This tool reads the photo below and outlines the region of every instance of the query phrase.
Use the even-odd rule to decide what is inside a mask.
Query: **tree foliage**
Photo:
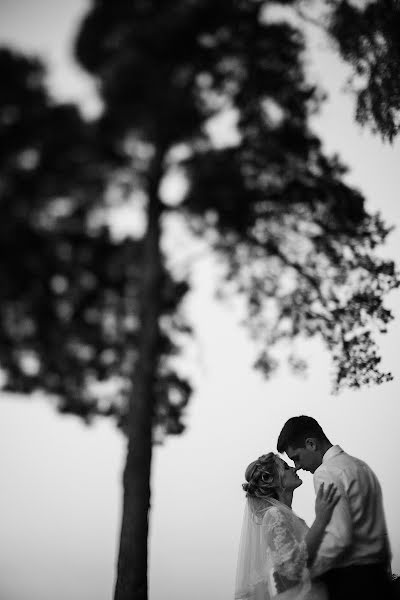
[[[1,303],[0,354],[8,389],[27,392],[40,388],[60,398],[60,409],[88,418],[94,414],[114,415],[122,423],[127,407],[136,352],[138,277],[141,269],[142,241],[138,239],[113,240],[106,219],[107,207],[139,191],[145,194],[152,155],[161,148],[164,158],[159,180],[178,168],[188,181],[188,192],[177,210],[184,214],[192,231],[210,240],[210,245],[227,263],[227,278],[247,298],[249,327],[265,342],[257,365],[269,374],[275,362],[270,350],[279,339],[320,335],[330,350],[336,367],[336,385],[358,386],[364,382],[385,380],[371,332],[374,327],[383,332],[392,315],[383,306],[384,295],[397,283],[393,263],[379,259],[373,252],[389,232],[379,216],[367,214],[362,195],[342,182],[345,169],[336,157],[324,156],[319,139],[308,129],[308,116],[319,104],[318,90],[307,84],[302,63],[304,43],[300,30],[284,21],[269,21],[265,3],[221,0],[217,2],[96,2],[83,23],[77,41],[77,56],[98,81],[105,109],[97,122],[85,122],[76,106],[56,103],[45,90],[43,65],[5,49],[0,52],[0,70],[3,84],[0,94],[1,127],[0,160],[3,219],[1,227]],[[398,47],[396,34],[397,4],[370,2],[361,9],[348,2],[330,2],[330,32],[339,42],[344,58],[352,62],[363,76],[370,75],[363,93],[369,107],[368,120],[374,118],[381,133],[395,132]],[[169,364],[168,355],[178,352],[173,335],[190,331],[177,311],[189,284],[175,281],[163,266],[166,327],[160,343],[155,423],[168,422],[167,431],[181,432],[180,409],[186,405],[191,385]],[[237,143],[222,148],[207,134],[206,123],[229,112],[235,116]],[[99,400],[96,383],[114,379],[120,392]],[[378,102],[377,89],[386,105]]]
[[[180,169],[188,180],[188,192],[179,208],[186,216],[192,231],[216,241],[210,245],[226,260],[228,276],[247,297],[249,325],[263,337],[264,347],[258,364],[268,374],[275,362],[270,351],[277,339],[320,335],[333,355],[336,371],[336,387],[383,381],[388,377],[379,371],[379,357],[370,332],[373,323],[382,331],[392,316],[382,305],[385,294],[397,283],[393,263],[374,257],[374,247],[383,242],[389,230],[378,215],[367,214],[361,193],[343,183],[345,168],[336,157],[325,157],[319,139],[309,130],[308,117],[319,105],[319,92],[307,83],[302,62],[304,40],[299,30],[285,21],[269,20],[265,2],[222,1],[218,2],[181,2],[97,3],[84,22],[77,44],[77,55],[84,66],[98,79],[105,105],[104,120],[118,144],[132,137],[144,140],[150,147],[161,146],[171,150],[184,143],[189,158],[174,161],[172,151],[164,169]],[[230,110],[236,117],[237,144],[220,149],[208,135],[203,125]],[[339,22],[339,6],[333,6],[332,25]],[[335,28],[336,37],[345,37]],[[266,314],[266,305],[275,307]]]
[[[0,229],[1,256],[0,261],[0,362],[6,376],[5,389],[26,393],[41,390],[57,397],[59,411],[76,414],[89,421],[95,415],[114,416],[119,425],[124,425],[137,351],[136,344],[138,321],[138,276],[141,266],[141,243],[135,239],[115,240],[111,235],[105,213],[109,176],[124,164],[123,157],[112,151],[100,137],[96,123],[86,123],[75,106],[56,104],[47,94],[44,84],[44,70],[40,63],[3,49],[0,53],[0,76],[3,83],[0,93],[1,134],[0,155],[2,218]],[[173,280],[164,270],[162,286],[164,331],[159,343],[160,358],[153,425],[162,425],[169,434],[182,432],[181,408],[186,404],[191,386],[173,370],[169,357],[179,350],[172,337],[185,327],[177,308],[186,291],[186,285]],[[102,385],[106,382],[113,384],[108,394]]]
[[[352,67],[353,74],[350,81],[350,88],[354,93],[356,100],[356,120],[362,125],[368,125],[373,132],[392,142],[400,130],[400,84],[399,80],[400,50],[399,32],[400,24],[400,3],[396,0],[366,0],[361,2],[354,0],[327,0],[321,3],[302,0],[298,5],[304,5],[309,9],[311,4],[314,13],[321,15],[321,8],[324,17],[319,17],[320,24],[324,26],[328,34],[334,41],[342,58]]]

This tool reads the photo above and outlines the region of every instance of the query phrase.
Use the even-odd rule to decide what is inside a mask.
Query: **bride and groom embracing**
[[[277,445],[278,453],[286,453],[296,466],[290,467],[279,455],[272,452],[261,456],[247,467],[243,487],[246,493],[246,504],[241,536],[236,581],[235,600],[387,600],[391,597],[390,550],[380,485],[374,473],[366,463],[349,455],[338,446],[331,443],[316,420],[306,415],[288,419],[280,433]],[[316,494],[315,507],[316,518],[310,528],[291,509],[293,491],[303,483],[296,472],[300,469],[312,472]]]

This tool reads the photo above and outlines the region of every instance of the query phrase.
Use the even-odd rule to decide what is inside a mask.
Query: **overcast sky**
[[[400,334],[399,293],[393,293],[388,302],[398,315],[386,336],[379,337],[384,369],[391,370],[396,380],[383,386],[330,396],[330,358],[316,342],[303,349],[311,363],[308,379],[296,379],[284,369],[268,384],[251,368],[255,351],[240,325],[234,307],[217,302],[213,297],[215,269],[207,256],[196,262],[195,278],[196,290],[188,301],[188,313],[198,333],[190,355],[198,385],[186,415],[187,433],[155,449],[153,476],[153,508],[151,518],[150,584],[151,600],[232,599],[244,497],[241,488],[245,466],[259,455],[274,449],[280,428],[290,415],[309,414],[318,419],[331,440],[371,464],[382,484],[394,555],[393,570],[400,573],[400,521],[398,510],[400,491],[398,483],[400,370],[398,358]],[[72,417],[61,417],[41,399],[25,399],[4,395],[0,407],[0,476],[2,482],[0,500],[0,599],[9,600],[111,600],[120,520],[121,479],[126,443],[107,421],[88,428]],[[400,185],[400,145],[388,146],[354,124],[352,99],[342,92],[347,70],[314,32],[311,71],[331,96],[314,125],[329,152],[338,152],[351,169],[347,179],[366,195],[370,210],[380,209],[388,222],[398,226],[383,252],[395,258],[400,255],[400,205],[397,196]],[[93,95],[93,84],[71,62],[69,51],[75,27],[87,3],[83,0],[0,0],[0,39],[27,51],[41,52],[49,61],[52,69],[50,83],[58,97],[79,99],[89,113],[99,105]],[[304,473],[304,485],[295,493],[294,510],[311,523],[314,503],[311,476]]]

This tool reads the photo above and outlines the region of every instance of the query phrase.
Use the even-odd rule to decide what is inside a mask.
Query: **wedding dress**
[[[236,579],[235,600],[327,600],[326,588],[321,584],[312,582],[307,564],[308,555],[305,540],[308,527],[290,508],[276,500],[249,497],[246,502],[240,544]]]

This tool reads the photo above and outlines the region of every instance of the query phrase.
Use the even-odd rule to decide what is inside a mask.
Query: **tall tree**
[[[307,83],[302,63],[304,40],[298,27],[278,19],[268,2],[243,0],[96,0],[82,24],[75,49],[82,65],[97,79],[105,110],[96,122],[86,123],[74,106],[57,106],[46,94],[40,65],[6,52],[1,53],[0,134],[1,200],[8,227],[1,227],[2,258],[0,262],[0,358],[10,390],[29,391],[39,388],[60,397],[60,408],[88,419],[95,414],[114,415],[127,433],[128,444],[124,480],[124,502],[115,599],[144,600],[147,596],[147,540],[152,434],[159,427],[169,434],[182,432],[181,414],[190,394],[190,385],[180,373],[175,360],[182,333],[189,332],[179,308],[190,283],[175,280],[168,269],[161,241],[168,217],[182,215],[191,231],[204,239],[226,264],[225,283],[246,298],[248,326],[260,345],[259,367],[268,376],[277,362],[272,353],[279,340],[319,335],[330,351],[336,368],[336,386],[386,381],[390,375],[379,372],[379,357],[371,333],[374,327],[384,330],[392,315],[383,306],[384,296],[399,283],[392,262],[379,259],[373,252],[389,232],[380,217],[366,212],[362,194],[343,183],[344,168],[336,157],[324,156],[319,139],[309,130],[308,117],[318,106],[318,91]],[[105,216],[111,205],[134,197],[143,208],[146,225],[144,236],[118,241],[111,236]],[[228,113],[235,122],[235,143],[223,147],[209,132],[209,123]],[[160,192],[165,178],[177,170],[186,181],[188,191],[172,207]],[[114,384],[112,397],[100,392],[102,381]],[[295,8],[296,1],[275,3]],[[290,358],[296,368],[302,361]]]
[[[5,388],[25,393],[40,389],[57,398],[59,411],[77,414],[89,422],[94,415],[112,416],[125,430],[127,397],[131,394],[131,372],[137,353],[138,293],[143,246],[135,239],[116,240],[112,237],[108,224],[107,213],[119,194],[127,194],[126,185],[119,175],[126,158],[115,152],[98,133],[96,123],[86,123],[74,105],[57,105],[45,90],[43,65],[36,61],[2,48],[0,52],[0,159],[2,220],[0,226],[0,362],[5,374]],[[190,390],[189,383],[177,375],[168,358],[179,351],[173,339],[186,328],[179,311],[179,304],[186,291],[186,283],[174,281],[163,268],[159,276],[160,313],[163,317],[163,329],[159,338],[159,368],[153,422],[168,433],[182,432],[181,408],[186,404]],[[118,185],[109,191],[110,173],[117,173]],[[112,393],[106,391],[111,381]]]
[[[76,53],[82,65],[96,78],[104,105],[102,128],[110,143],[131,153],[133,177],[140,182],[147,201],[141,291],[139,351],[129,412],[127,461],[124,474],[124,505],[115,600],[146,599],[147,520],[149,507],[150,437],[159,317],[158,275],[165,260],[159,248],[165,214],[174,211],[184,215],[192,231],[208,240],[210,245],[227,263],[227,278],[248,301],[248,323],[263,345],[258,365],[268,375],[275,364],[270,350],[279,339],[319,335],[330,349],[336,365],[336,385],[358,386],[367,381],[382,382],[390,377],[378,370],[379,359],[371,334],[372,321],[383,331],[392,315],[382,305],[383,296],[397,284],[393,263],[375,258],[373,248],[383,241],[388,231],[378,215],[367,214],[361,194],[343,183],[344,168],[337,158],[324,156],[319,139],[308,129],[308,117],[318,104],[318,93],[305,80],[302,62],[303,38],[298,28],[273,16],[268,2],[241,0],[156,1],[97,0],[84,20],[77,40]],[[219,147],[207,132],[207,123],[228,112],[235,118],[237,142],[230,147]],[[179,170],[186,179],[189,190],[178,206],[171,209],[163,200],[160,187],[171,169]],[[137,168],[137,148],[146,148],[148,159]],[[275,4],[295,6],[295,2],[286,1]]]
[[[134,239],[117,240],[112,237],[107,221],[107,211],[133,190],[134,182],[126,182],[122,170],[128,168],[125,154],[115,150],[95,122],[87,124],[74,105],[58,105],[47,93],[44,82],[45,72],[40,62],[0,48],[0,159],[2,220],[0,226],[0,363],[3,371],[5,389],[25,393],[41,390],[57,400],[60,412],[76,414],[88,422],[95,415],[111,416],[127,432],[128,399],[132,398],[132,385],[137,385],[135,397],[141,398],[140,385],[152,385],[150,402],[136,414],[138,431],[149,438],[137,446],[136,470],[146,469],[140,480],[146,484],[152,428],[158,440],[160,433],[179,434],[183,429],[181,417],[191,391],[189,382],[176,371],[174,360],[179,351],[179,339],[188,329],[178,307],[188,288],[184,281],[175,281],[153,253],[158,236],[156,214],[151,218],[155,230],[145,243]],[[147,332],[154,327],[156,334],[148,343],[137,325],[145,318]],[[139,374],[152,365],[148,378],[132,382],[132,373],[137,363]],[[147,298],[155,299],[156,316],[152,321],[144,307]],[[154,190],[158,176],[156,162],[148,188]],[[156,264],[156,269],[142,277],[142,264]],[[130,514],[130,520],[147,531],[145,523],[139,523]],[[138,501],[149,498],[144,489],[138,496]],[[132,536],[127,523],[128,538],[135,539],[137,531]]]

